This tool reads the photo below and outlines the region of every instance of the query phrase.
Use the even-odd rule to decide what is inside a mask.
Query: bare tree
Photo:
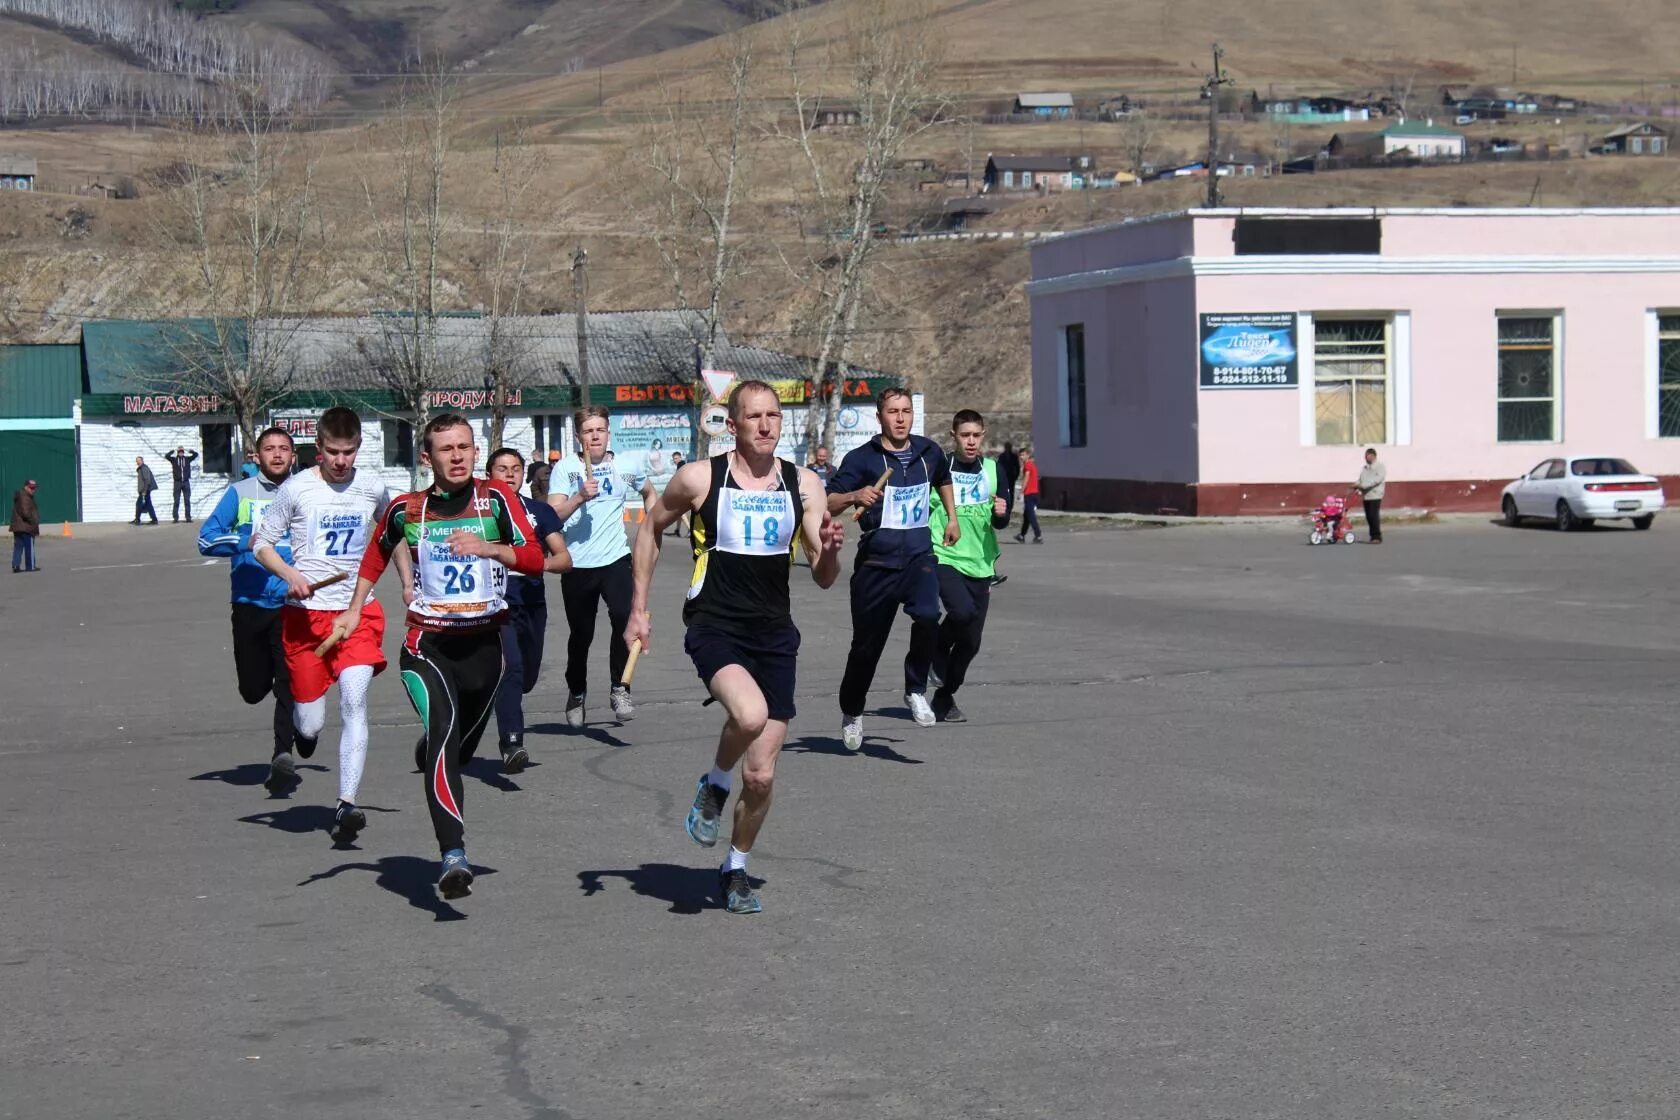
[[[802,273],[807,285],[808,333],[812,343],[812,382],[826,389],[815,400],[807,428],[807,447],[833,446],[843,394],[843,382],[868,284],[878,221],[883,213],[894,166],[906,146],[930,129],[944,124],[948,102],[934,86],[942,53],[935,39],[931,0],[864,0],[853,7],[826,66],[815,65],[808,38],[808,15],[805,0],[800,0],[786,21],[783,51],[796,117],[794,139],[808,173],[807,208],[823,220]],[[825,138],[817,129],[815,76],[819,73],[845,74],[859,123]],[[832,367],[837,373],[825,386],[824,377]]]
[[[484,382],[490,397],[491,424],[489,439],[491,448],[503,446],[509,397],[532,382],[537,368],[533,359],[537,343],[524,316],[531,270],[532,239],[525,234],[522,222],[525,199],[538,177],[540,164],[525,128],[517,121],[506,144],[498,137],[496,160],[492,169],[494,197],[492,216],[485,221],[482,235],[486,249],[485,287]]]
[[[1157,145],[1159,122],[1144,109],[1136,108],[1122,119],[1120,130],[1122,147],[1130,172],[1141,179],[1152,165]]]
[[[720,101],[690,104],[660,83],[661,112],[654,116],[639,139],[644,163],[653,173],[648,226],[664,272],[679,306],[701,309],[700,336],[695,339],[700,368],[713,368],[722,332],[722,315],[727,292],[743,273],[746,240],[737,226],[737,216],[748,202],[754,158],[763,133],[753,107],[752,88],[758,76],[753,37],[741,29],[722,38],[714,68]],[[694,377],[694,454],[701,455],[699,421],[703,382]]]
[[[173,332],[168,341],[184,392],[223,397],[236,419],[243,447],[254,448],[256,432],[269,411],[290,390],[295,371],[291,336],[300,320],[293,313],[307,309],[321,289],[324,272],[323,236],[316,206],[315,173],[318,150],[290,113],[272,108],[252,73],[231,95],[236,109],[224,123],[177,133],[178,186],[167,194],[156,229],[163,244],[187,263],[194,303],[210,311],[202,329]]]
[[[442,346],[440,324],[445,302],[441,252],[451,219],[445,203],[445,181],[456,116],[458,85],[440,58],[423,55],[402,83],[391,113],[368,130],[360,183],[367,219],[366,230],[378,278],[385,282],[376,335],[359,343],[366,367],[398,403],[398,417],[412,424],[414,435],[411,483],[418,486],[421,440],[432,409],[432,396],[455,372],[455,355]]]

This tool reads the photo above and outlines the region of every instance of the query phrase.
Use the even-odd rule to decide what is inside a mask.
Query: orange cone
[[[73,534],[71,531],[69,523],[66,520],[63,524],[61,536],[65,538],[72,538]]]

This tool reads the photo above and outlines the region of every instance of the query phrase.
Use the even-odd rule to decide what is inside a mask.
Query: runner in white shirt
[[[355,460],[361,444],[361,422],[353,411],[337,406],[324,412],[317,426],[318,466],[297,474],[281,486],[251,541],[256,560],[288,584],[288,599],[282,610],[283,645],[294,698],[294,722],[299,737],[306,742],[298,754],[309,758],[325,723],[326,693],[335,681],[339,686],[342,727],[339,749],[339,799],[332,832],[335,841],[349,843],[366,825],[366,815],[354,805],[365,761],[368,738],[366,703],[371,679],[387,665],[382,649],[384,616],[377,602],[369,602],[356,618],[347,618],[362,555],[391,498],[378,477],[356,471]],[[273,545],[289,537],[293,562],[282,560]],[[313,590],[322,581],[342,574],[344,578],[330,586]],[[336,637],[335,644],[318,657],[316,648]]]
[[[609,412],[604,406],[580,408],[573,417],[582,454],[556,463],[551,475],[549,502],[563,522],[563,535],[574,566],[561,576],[562,598],[570,632],[566,676],[569,695],[564,719],[571,728],[584,726],[588,659],[601,600],[607,603],[610,627],[611,709],[621,722],[634,713],[630,692],[623,679],[629,651],[623,635],[629,618],[634,585],[625,519],[626,504],[632,493],[641,495],[644,512],[652,508],[657,493],[647,476],[644,456],[632,454],[617,459],[609,449]]]

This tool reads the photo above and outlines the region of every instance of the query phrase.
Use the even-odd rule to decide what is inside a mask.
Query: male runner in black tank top
[[[735,452],[683,465],[642,525],[633,547],[634,595],[625,640],[651,646],[648,597],[663,532],[680,517],[691,512],[695,568],[684,611],[685,647],[710,692],[728,713],[710,773],[701,777],[685,827],[697,844],[715,846],[735,766],[743,761],[743,788],[735,808],[730,855],[720,870],[720,893],[729,912],[748,915],[762,909],[747,876],[747,859],[769,809],[776,762],[793,714],[799,632],[791,620],[789,578],[794,545],[803,544],[816,584],[828,589],[838,578],[844,529],[828,515],[824,488],[813,473],[776,458],[783,417],[775,390],[762,381],[745,381],[731,395],[728,424],[737,441]]]

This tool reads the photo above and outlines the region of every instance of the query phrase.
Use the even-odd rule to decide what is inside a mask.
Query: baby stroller
[[[1311,544],[1333,543],[1339,539],[1346,544],[1355,544],[1355,537],[1350,524],[1346,501],[1338,495],[1328,495],[1312,513],[1312,529],[1309,539]]]

